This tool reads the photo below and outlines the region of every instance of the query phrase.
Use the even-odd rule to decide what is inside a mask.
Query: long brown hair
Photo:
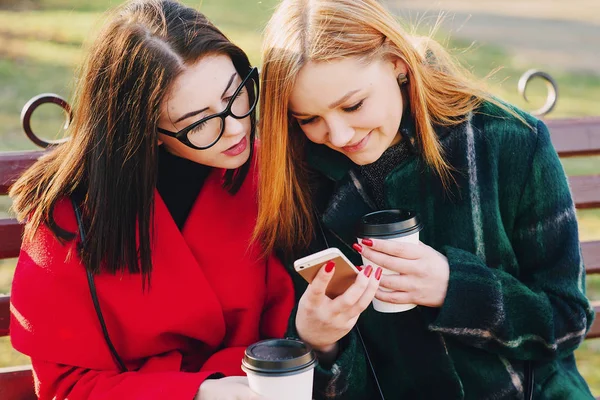
[[[307,139],[296,121],[288,114],[288,102],[299,72],[307,62],[324,62],[353,56],[366,63],[386,57],[397,57],[407,65],[409,83],[408,92],[410,111],[415,122],[419,145],[425,161],[436,171],[446,187],[452,180],[452,169],[443,156],[443,150],[434,129],[435,124],[450,126],[459,124],[484,101],[490,101],[506,109],[488,93],[432,38],[412,36],[405,32],[397,20],[376,0],[283,0],[268,23],[263,43],[263,67],[261,77],[261,98],[259,128],[261,137],[259,199],[259,213],[254,237],[262,240],[267,252],[275,247],[288,251],[307,246],[312,238],[313,216],[304,152]]]
[[[83,66],[73,102],[74,118],[69,128],[70,140],[43,157],[27,171],[11,188],[10,195],[13,199],[13,208],[20,220],[29,219],[25,240],[30,240],[41,224],[47,224],[60,240],[71,240],[75,235],[58,226],[53,219],[53,209],[58,200],[72,196],[80,197],[86,238],[79,251],[85,267],[95,273],[102,271],[142,273],[144,284],[149,282],[152,268],[150,243],[153,220],[154,194],[157,177],[157,128],[161,103],[174,80],[183,69],[206,55],[221,54],[229,56],[239,74],[244,77],[250,70],[250,63],[244,52],[232,43],[202,14],[175,1],[163,0],[130,1],[115,10],[93,44]],[[224,185],[232,194],[238,190],[249,168],[250,160],[237,170],[227,171]],[[251,138],[254,137],[255,118],[253,114]]]

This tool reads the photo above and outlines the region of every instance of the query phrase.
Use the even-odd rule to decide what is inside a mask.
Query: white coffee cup
[[[357,228],[358,243],[361,244],[362,239],[381,239],[399,242],[419,243],[419,233],[423,227],[417,215],[410,211],[393,209],[379,211],[367,214],[362,217]],[[416,304],[399,304],[384,302],[378,299],[374,298],[372,303],[375,310],[384,313],[394,313],[407,311],[416,307]],[[380,266],[362,256],[363,265],[371,265],[375,270]],[[397,272],[382,268],[382,275],[390,275],[397,274]],[[381,287],[381,291],[391,291],[391,290]]]
[[[254,392],[270,400],[312,400],[314,369],[317,364],[317,358],[311,347],[300,341],[285,339],[269,339],[253,344],[246,349],[242,364],[242,369],[247,375],[250,387]]]

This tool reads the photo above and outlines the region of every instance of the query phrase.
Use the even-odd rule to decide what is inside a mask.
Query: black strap
[[[127,368],[115,348],[110,338],[103,316],[99,302],[92,272],[86,268],[88,285],[96,313],[99,320],[105,341],[113,358],[117,364],[121,372],[128,372]],[[81,242],[83,246],[85,239],[85,235],[79,207],[75,200],[71,199],[73,206],[78,226]]]
[[[524,372],[525,379],[524,386],[524,400],[533,400],[534,388],[534,370],[532,361],[525,361]]]
[[[385,400],[385,398],[382,390],[373,364],[370,358],[366,345],[364,341],[357,322],[353,328],[356,332],[362,347],[363,348],[369,369],[377,387],[381,400]],[[321,223],[319,214],[315,212],[316,220],[320,230],[321,235],[327,248],[330,248],[329,244]]]

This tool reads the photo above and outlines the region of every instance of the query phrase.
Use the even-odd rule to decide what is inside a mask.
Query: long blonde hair
[[[303,151],[307,139],[295,121],[288,113],[288,102],[298,73],[307,62],[322,62],[351,57],[355,57],[366,62],[384,57],[398,57],[407,65],[408,91],[410,110],[415,123],[420,148],[425,160],[437,173],[446,187],[451,179],[451,165],[445,161],[440,143],[434,130],[434,125],[452,126],[463,122],[468,114],[485,101],[497,103],[433,38],[412,36],[405,32],[398,21],[376,0],[283,0],[267,24],[263,44],[263,68],[261,74],[261,99],[259,125],[261,144],[260,156],[259,211],[254,238],[262,240],[267,252],[275,248],[288,251],[307,246],[312,238],[312,205]]]

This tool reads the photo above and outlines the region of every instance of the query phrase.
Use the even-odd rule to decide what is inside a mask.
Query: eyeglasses
[[[225,109],[221,112],[203,118],[191,124],[177,132],[172,132],[161,128],[157,128],[158,132],[175,138],[184,144],[196,150],[205,150],[215,145],[222,138],[225,128],[225,121],[228,116],[238,119],[242,119],[247,117],[255,110],[258,99],[259,90],[258,73],[258,67],[253,67],[248,75],[247,75],[231,97]]]

